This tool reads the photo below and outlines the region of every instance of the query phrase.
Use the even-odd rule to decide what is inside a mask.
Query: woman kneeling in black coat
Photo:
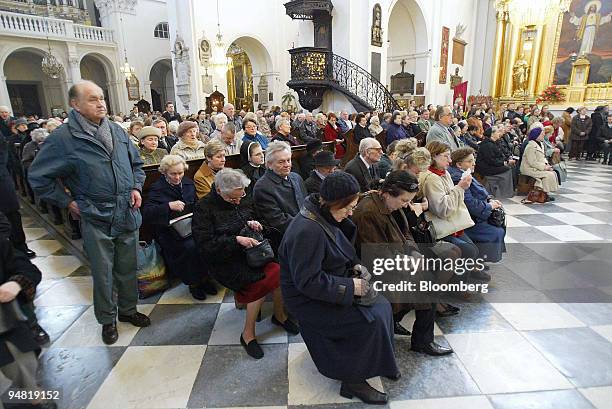
[[[393,319],[390,304],[384,297],[377,297],[369,282],[370,275],[360,264],[352,243],[356,233],[356,226],[348,219],[357,203],[360,189],[356,179],[348,173],[338,171],[326,176],[321,185],[320,194],[312,194],[306,198],[303,208],[295,217],[286,231],[279,249],[279,258],[281,266],[281,287],[288,310],[298,319],[304,341],[317,368],[324,376],[342,381],[340,394],[350,399],[355,396],[367,403],[380,404],[387,402],[387,395],[376,390],[367,383],[366,379],[381,375],[396,380],[401,374],[395,362],[393,339]]]
[[[242,171],[226,168],[216,174],[212,191],[196,204],[192,226],[193,235],[198,248],[208,260],[212,276],[220,283],[235,292],[235,298],[238,303],[247,304],[247,314],[244,329],[240,337],[240,342],[250,356],[259,360],[264,354],[256,339],[255,325],[258,314],[267,294],[273,292],[274,312],[271,323],[283,327],[288,333],[299,334],[299,329],[286,315],[279,286],[279,276],[280,268],[277,262],[269,262],[262,268],[253,268],[248,265],[245,250],[259,244],[258,240],[246,236],[245,228],[262,233],[263,227],[255,218],[255,211],[251,197],[246,195],[246,189],[251,182]]]
[[[184,284],[188,285],[192,296],[198,300],[206,300],[206,294],[214,295],[218,292],[213,282],[209,279],[207,264],[198,251],[192,236],[183,238],[169,224],[172,219],[191,213],[196,202],[195,186],[192,180],[183,176],[188,166],[182,157],[175,155],[166,155],[161,161],[159,170],[162,175],[157,181],[152,184],[142,210],[144,223],[151,225],[154,230],[154,237],[161,247],[164,260],[170,274],[180,277]]]

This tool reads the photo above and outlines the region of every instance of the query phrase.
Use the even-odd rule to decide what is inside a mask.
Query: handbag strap
[[[300,210],[300,214],[318,224],[323,230],[330,240],[338,249],[348,260],[353,260],[353,256],[349,255],[340,247],[336,241],[336,238],[324,221],[320,220],[320,218],[314,213],[304,207]]]

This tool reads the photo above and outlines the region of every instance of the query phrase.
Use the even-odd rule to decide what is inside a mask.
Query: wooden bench
[[[355,140],[353,132],[353,128],[342,135],[346,144],[346,149],[345,154],[340,163],[340,167],[344,168],[348,162],[355,157],[358,153],[358,145]]]
[[[535,180],[534,178],[526,175],[521,174],[518,178],[517,191],[518,194],[522,194],[525,195],[527,194],[534,188]]]

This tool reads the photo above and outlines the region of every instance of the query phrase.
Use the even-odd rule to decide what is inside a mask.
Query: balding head
[[[91,81],[84,80],[77,83],[70,87],[69,94],[70,103],[73,108],[87,119],[95,123],[99,124],[102,119],[106,116],[107,112],[103,90],[97,85]]]
[[[0,117],[1,119],[6,121],[7,120],[10,118],[10,111],[8,107],[6,106],[0,106]]]
[[[234,106],[230,103],[226,103],[223,107],[223,111],[229,119],[233,119],[234,118],[235,110]]]

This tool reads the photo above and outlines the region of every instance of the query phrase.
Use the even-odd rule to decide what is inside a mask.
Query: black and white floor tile
[[[435,331],[438,342],[450,345],[456,352],[448,357],[434,358],[409,351],[409,337],[396,337],[396,353],[403,376],[398,382],[371,378],[371,384],[389,394],[391,409],[516,409],[531,408],[612,409],[612,266],[596,265],[601,274],[585,277],[575,274],[577,258],[583,263],[601,263],[586,256],[585,244],[612,242],[612,167],[594,163],[569,162],[569,179],[556,196],[556,202],[540,205],[523,205],[520,196],[504,201],[508,216],[507,243],[512,244],[502,263],[492,266],[492,292],[480,303],[463,304],[460,316],[437,320]],[[231,294],[223,292],[202,302],[195,302],[183,285],[140,303],[139,310],[152,318],[153,326],[141,329],[119,323],[119,341],[109,348],[102,343],[92,307],[92,282],[85,266],[46,231],[37,216],[24,217],[29,246],[40,255],[33,261],[43,270],[43,281],[39,287],[36,304],[41,323],[50,333],[52,342],[40,357],[42,382],[48,387],[61,388],[64,394],[59,408],[222,408],[239,407],[286,408],[290,407],[347,408],[364,407],[356,400],[350,401],[338,395],[339,383],[319,375],[300,336],[292,337],[270,324],[271,304],[264,304],[264,319],[256,328],[266,356],[258,362],[248,357],[238,342],[245,312],[235,309]],[[544,275],[535,279],[527,271],[553,269],[575,284],[576,303],[567,303],[566,291]],[[556,252],[548,243],[576,243]],[[409,314],[403,322],[409,327],[415,316]],[[511,291],[522,291],[520,304]]]

